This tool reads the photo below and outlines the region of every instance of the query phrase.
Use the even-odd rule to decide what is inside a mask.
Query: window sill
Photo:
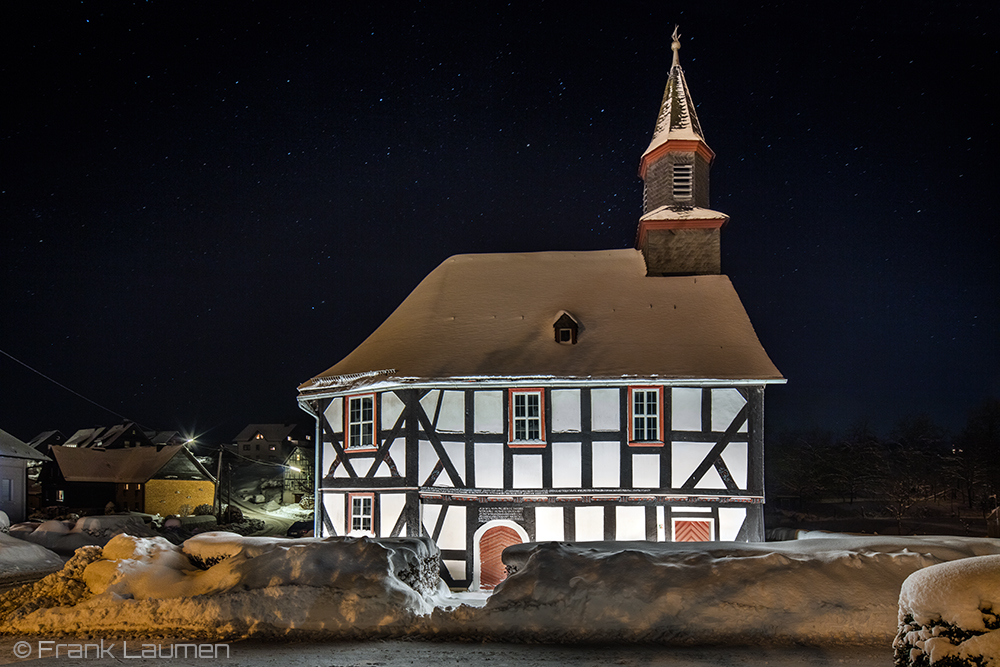
[[[665,443],[662,441],[629,441],[628,444],[631,447],[664,447]]]
[[[547,446],[547,441],[514,441],[507,443],[509,447],[514,448],[543,448]]]

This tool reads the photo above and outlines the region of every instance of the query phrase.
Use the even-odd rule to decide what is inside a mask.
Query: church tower
[[[644,182],[643,214],[639,222],[636,245],[643,255],[649,276],[721,274],[720,229],[729,220],[727,215],[709,209],[709,171],[715,155],[706,143],[679,60],[679,34],[675,27],[672,44],[673,60],[651,143],[641,157],[639,173]]]

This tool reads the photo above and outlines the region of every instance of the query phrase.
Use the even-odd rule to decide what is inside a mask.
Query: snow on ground
[[[0,585],[4,582],[18,579],[37,572],[48,572],[60,569],[64,562],[57,554],[39,545],[21,540],[0,531]]]
[[[1000,667],[1000,556],[993,555],[948,562],[915,572],[903,583],[899,603],[899,631],[895,644],[897,658],[907,658],[915,665],[920,657],[927,656],[932,663],[949,659],[955,664],[981,665],[985,667]]]
[[[541,543],[510,549],[506,561],[517,570],[482,604],[482,596],[450,594],[436,576],[439,551],[430,540],[347,538],[313,539],[245,538],[234,534],[210,533],[192,538],[179,547],[157,538],[116,537],[102,549],[83,549],[61,571],[12,598],[0,596],[0,626],[10,633],[212,637],[227,638],[319,635],[332,638],[410,637],[507,641],[588,642],[654,642],[672,644],[882,644],[888,650],[897,626],[897,605],[902,583],[912,573],[938,563],[1000,553],[1000,540],[953,537],[866,537],[839,535],[772,543]]]

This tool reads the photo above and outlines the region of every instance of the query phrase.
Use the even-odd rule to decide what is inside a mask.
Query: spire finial
[[[680,42],[679,25],[675,23],[675,27],[672,36],[673,41],[671,47],[673,54],[672,67],[679,67],[679,51],[681,47]]]

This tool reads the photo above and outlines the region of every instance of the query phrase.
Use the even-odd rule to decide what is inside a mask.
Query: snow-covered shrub
[[[194,508],[194,516],[201,516],[214,515],[214,507],[209,504],[200,504]]]
[[[896,667],[1000,667],[1000,554],[963,559],[935,565],[913,573],[902,584],[899,601],[899,627],[894,645]]]
[[[9,533],[10,524],[10,520],[8,515],[0,509],[0,532],[5,533]]]

